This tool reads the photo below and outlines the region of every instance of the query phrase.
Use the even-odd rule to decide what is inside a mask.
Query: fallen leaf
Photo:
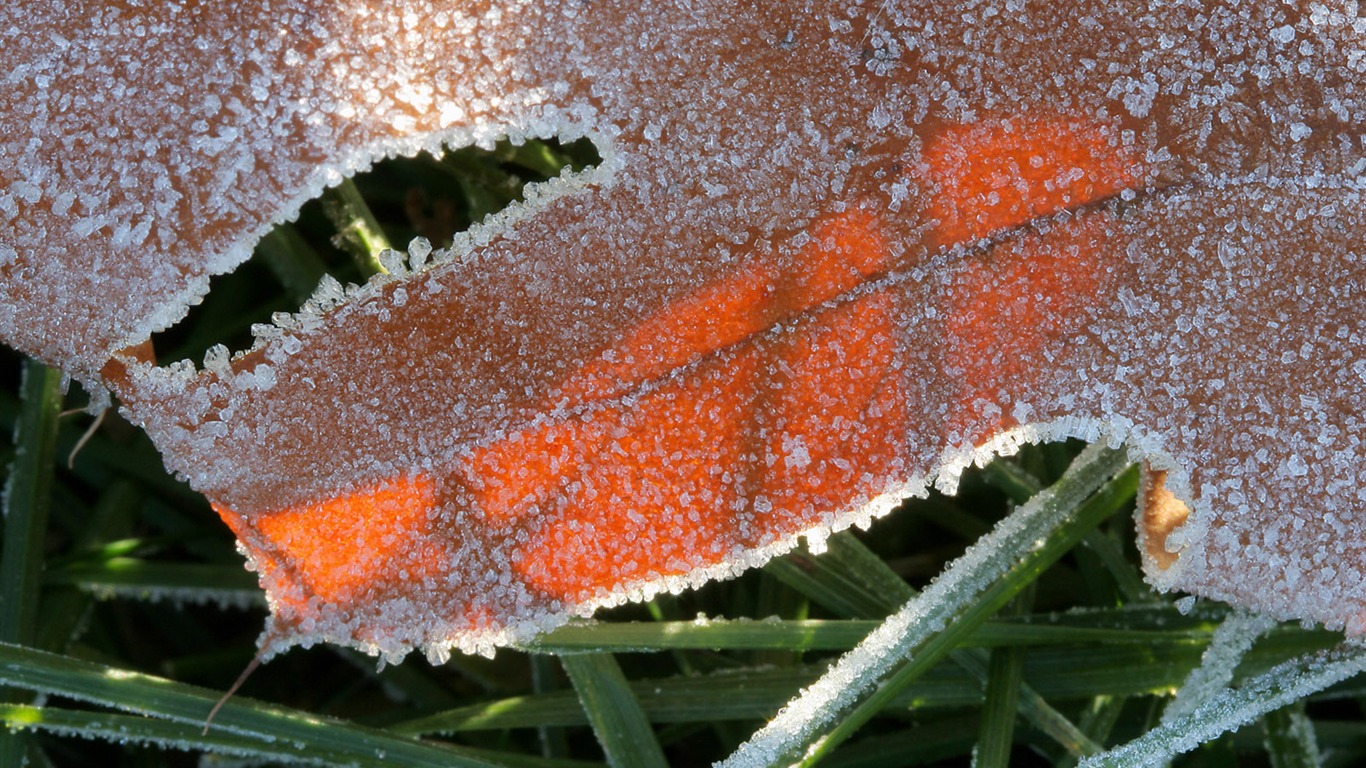
[[[735,573],[813,537],[868,520],[932,483],[951,488],[964,465],[1029,441],[1072,437],[1127,442],[1150,463],[1146,569],[1153,583],[1359,632],[1366,614],[1362,322],[1362,23],[1351,4],[938,3],[686,4],[292,2],[247,15],[211,4],[14,4],[0,11],[5,166],[0,181],[0,333],[8,343],[115,393],[163,451],[168,465],[206,495],[240,539],[271,600],[266,651],[326,640],[398,657],[412,648],[488,650],[606,605]],[[591,137],[604,159],[594,170],[553,180],[432,257],[415,245],[409,269],[344,291],[326,282],[302,312],[261,330],[251,351],[159,367],[134,350],[206,293],[208,276],[233,269],[266,231],[328,185],[386,155],[530,136]]]

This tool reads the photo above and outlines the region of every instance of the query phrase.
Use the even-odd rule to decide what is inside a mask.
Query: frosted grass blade
[[[1302,700],[1268,714],[1264,718],[1264,743],[1273,768],[1317,768],[1323,764],[1313,721],[1306,715],[1304,702]]]
[[[212,604],[224,607],[245,608],[263,605],[264,599],[253,575],[240,567],[193,563],[163,563],[120,557],[97,562],[75,563],[51,570],[45,577],[45,583],[73,586],[101,598],[118,597],[154,601],[163,599],[188,604]]]
[[[1202,656],[1201,665],[1192,671],[1163,712],[1162,723],[1169,723],[1192,711],[1205,702],[1216,699],[1232,682],[1236,668],[1256,641],[1275,626],[1275,621],[1266,616],[1235,610],[1217,629]]]
[[[666,768],[667,762],[651,728],[650,723],[631,690],[628,682],[614,658],[608,654],[583,654],[561,656],[561,661],[572,682],[610,766],[614,768]]]
[[[817,737],[816,731],[835,722],[841,713],[906,658],[926,648],[958,616],[974,608],[982,614],[977,621],[984,621],[994,610],[1011,598],[1013,593],[999,595],[997,604],[988,606],[980,598],[995,582],[1033,556],[1036,545],[1064,524],[1085,499],[1122,469],[1127,460],[1126,453],[1097,443],[1083,451],[1065,477],[1015,512],[955,562],[924,592],[872,633],[860,646],[839,660],[822,679],[802,694],[720,765],[730,768],[776,765]],[[879,701],[895,692],[883,686],[872,698]],[[962,622],[956,622],[954,635],[963,631]],[[939,651],[946,654],[951,643]]]
[[[186,737],[180,745],[188,749],[214,750],[227,735],[238,740],[239,750],[274,751],[285,749],[295,755],[335,762],[365,765],[488,768],[490,763],[458,747],[425,743],[326,717],[235,697],[227,701],[216,717],[207,737],[197,740],[192,733],[202,731],[205,717],[219,698],[220,693],[145,674],[7,644],[0,644],[0,683],[150,716],[145,735],[134,730],[123,733],[127,738],[154,741],[167,733],[162,720],[193,727],[177,732]],[[20,720],[25,715],[17,709],[9,713]]]
[[[1243,725],[1266,713],[1276,710],[1366,670],[1366,649],[1344,645],[1330,650],[1301,656],[1279,665],[1239,687],[1206,701],[1188,713],[1158,727],[1122,746],[1083,761],[1082,768],[1136,768],[1159,765],[1172,757],[1194,749],[1202,743]]]
[[[1056,498],[1062,519],[1049,535],[1018,540],[994,552],[999,557],[1024,557],[1019,562],[1002,573],[938,634],[929,638],[920,652],[912,655],[866,698],[858,703],[825,733],[813,738],[801,765],[812,765],[848,738],[885,707],[902,690],[935,664],[940,656],[956,645],[959,639],[1001,607],[1080,541],[1099,524],[1131,499],[1137,487],[1138,475],[1136,466],[1110,481],[1089,498],[1082,488],[1098,480],[1090,473],[1096,468],[1088,464],[1101,461],[1092,451],[1103,453],[1109,450],[1098,444],[1081,453],[1073,469],[1049,490]],[[1076,743],[1083,751],[1094,752],[1089,741],[1072,725]],[[1025,505],[1019,512],[1027,511],[1031,505]],[[1059,741],[1065,746],[1073,742]]]
[[[827,553],[817,558],[802,550],[769,563],[765,570],[840,615],[861,618],[879,618],[894,612],[918,594],[878,556],[851,534],[843,532],[829,537]],[[1103,749],[1055,709],[1029,685],[1021,683],[1018,697],[1019,715],[1076,756],[1097,753]],[[959,647],[949,653],[952,661],[986,685],[988,678],[988,654],[973,648]],[[1023,503],[1039,491],[1039,484],[1021,470],[1014,470],[1030,482],[1019,499]],[[1066,642],[1077,641],[1078,635],[1063,632],[1055,637]],[[1035,643],[1018,637],[1015,642],[1003,641],[1002,645]],[[973,639],[965,639],[960,646],[977,645],[976,632]],[[994,461],[990,466],[1005,465],[1004,461]]]
[[[168,749],[199,750],[222,756],[249,758],[244,765],[267,759],[272,763],[322,765],[337,763],[377,768],[405,764],[383,752],[363,759],[354,755],[330,754],[317,749],[301,755],[294,744],[264,742],[229,733],[202,735],[200,726],[163,720],[104,712],[91,712],[48,707],[0,706],[0,724],[10,727],[89,739],[103,739],[126,745],[150,745]],[[597,764],[579,760],[542,758],[503,751],[470,749],[466,752],[476,758],[487,757],[491,764],[505,768],[592,768]]]

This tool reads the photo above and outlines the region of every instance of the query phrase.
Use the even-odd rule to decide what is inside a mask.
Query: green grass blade
[[[62,403],[61,374],[29,359],[25,364],[21,388],[21,407],[15,431],[16,452],[4,493],[4,537],[0,557],[0,642],[33,644],[37,630],[35,623],[42,577],[44,545],[51,499],[58,420]],[[0,765],[21,765],[28,748],[26,739],[11,731],[0,732]],[[11,702],[18,701],[13,691],[4,691],[3,700]]]
[[[846,650],[856,645],[880,622],[869,620],[717,620],[691,621],[630,622],[581,624],[562,627],[525,645],[526,650],[538,653],[568,654],[592,651],[619,652],[655,652],[690,649],[775,650],[798,651],[825,650]]]
[[[15,731],[47,732],[55,735],[115,741],[119,743],[156,746],[168,749],[202,750],[221,755],[293,763],[320,763],[318,757],[301,754],[289,745],[248,739],[235,734],[217,733],[201,734],[202,727],[191,724],[115,713],[3,704],[0,708],[0,724]]]
[[[18,448],[5,493],[3,549],[0,556],[0,642],[29,643],[32,639],[43,565],[43,546],[52,488],[58,417],[61,409],[61,374],[30,360],[25,366],[22,387],[22,409],[16,429],[15,441]]]
[[[291,764],[333,764],[337,761],[352,762],[352,758],[344,754],[328,754],[318,751],[299,754],[297,745],[271,742],[250,742],[234,734],[202,734],[202,726],[123,714],[13,705],[0,705],[0,723],[9,728],[91,739],[103,739],[122,744],[152,745],[168,749],[207,751],[218,755],[275,761]],[[601,764],[580,760],[558,759],[552,760],[492,750],[466,749],[467,754],[504,768],[593,768]],[[368,764],[387,765],[388,754],[378,755]]]
[[[642,710],[616,660],[609,654],[595,653],[563,656],[561,662],[575,689],[610,766],[614,768],[667,768],[667,762],[648,719]]]
[[[704,621],[621,622],[567,625],[522,646],[527,650],[539,653],[580,653],[597,650],[609,652],[652,652],[688,649],[773,650],[799,651],[846,650],[854,647],[882,622],[873,620],[788,620],[715,619]],[[1090,643],[1151,646],[1164,643],[1205,643],[1212,632],[1208,625],[1164,629],[1150,624],[1123,624],[1126,614],[1121,610],[1091,613],[1088,619],[1098,621],[1112,615],[1117,627],[1085,626],[1066,617],[1046,616],[1016,620],[991,620],[970,632],[959,646],[964,649],[1025,645],[1032,646],[1072,645]],[[1164,612],[1173,621],[1182,618],[1173,607]]]
[[[1024,679],[1033,681],[1035,693],[1050,700],[1074,701],[1142,695],[1166,695],[1176,688],[1200,662],[1204,642],[1187,638],[1109,646],[1078,645],[1024,650]],[[814,666],[728,669],[713,673],[654,678],[631,682],[632,692],[651,721],[658,724],[768,719],[800,689],[815,682],[824,669]],[[568,690],[548,694],[506,697],[434,713],[390,726],[391,733],[414,735],[527,728],[549,725],[571,727],[589,725],[576,696]],[[927,672],[890,702],[888,710],[913,709],[918,713],[981,705],[985,660],[980,675],[956,665],[942,664]],[[1254,675],[1297,655],[1330,648],[1342,639],[1340,634],[1287,627],[1280,642],[1264,641],[1248,655],[1242,667]],[[1079,742],[1099,752],[1093,741],[1083,736]]]
[[[969,753],[975,745],[977,734],[977,719],[975,715],[938,720],[931,724],[915,725],[889,735],[872,736],[837,752],[821,763],[822,768],[910,768],[914,766],[930,765],[939,766],[964,764],[958,759]]]
[[[884,561],[847,531],[831,535],[825,542],[825,551],[817,555],[804,546],[765,565],[765,571],[838,615],[849,618],[880,619],[895,611],[916,594],[913,588],[887,566]]]
[[[1023,672],[1023,650],[1017,646],[994,649],[991,653],[990,667],[974,763],[975,768],[1006,768],[1009,764]],[[1033,602],[1033,592],[1031,584],[1004,611],[1010,615],[1022,615]]]
[[[817,680],[821,670],[813,667],[727,670],[711,674],[689,675],[629,682],[632,694],[649,720],[655,723],[701,723],[729,720],[760,720],[771,716],[800,686]],[[547,694],[511,697],[441,712],[395,725],[389,729],[395,733],[407,735],[445,734],[469,731],[532,728],[545,725],[572,727],[589,725],[590,721],[577,695],[571,691],[558,691]],[[959,705],[974,702],[980,693],[971,680],[961,677],[944,681],[938,690],[921,692],[937,701],[955,702]]]
[[[1003,492],[1016,504],[1023,504],[1044,488],[1035,476],[1013,461],[999,459],[988,464],[983,470],[986,481]]]
[[[43,692],[150,716],[136,721],[147,723],[147,731],[125,731],[126,738],[154,741],[166,732],[162,722],[169,721],[193,727],[179,730],[178,744],[187,749],[217,750],[227,744],[238,753],[282,749],[297,758],[317,758],[331,762],[370,766],[412,766],[484,768],[492,764],[461,748],[420,742],[329,718],[236,697],[229,699],[218,713],[206,737],[196,737],[220,693],[165,679],[7,644],[0,644],[0,682],[13,686]],[[84,734],[99,737],[99,732]]]
[[[555,657],[543,654],[531,654],[529,660],[533,691],[538,694],[553,693],[563,686],[558,680]],[[570,750],[565,729],[551,725],[537,724],[537,734],[542,755],[548,758],[560,758],[570,754]]]
[[[1132,603],[1151,602],[1156,598],[1145,583],[1137,568],[1127,560],[1120,544],[1115,538],[1102,531],[1093,531],[1084,539],[1084,545],[1094,553],[1107,572],[1114,578],[1117,586],[1124,599]]]
[[[169,563],[151,562],[135,558],[116,557],[96,562],[72,563],[49,571],[44,578],[47,584],[73,586],[101,598],[120,597],[148,600],[166,599],[191,604],[215,604],[224,606],[241,607],[264,605],[264,597],[253,574],[238,566],[191,563]]]
[[[1016,710],[1020,716],[1071,754],[1079,757],[1103,751],[1103,747],[1087,737],[1084,731],[1052,707],[1035,687],[1024,683],[1022,675],[1017,694]],[[991,679],[990,656],[976,649],[963,648],[964,643],[949,654],[954,662],[983,685],[988,685]],[[996,649],[1020,651],[1018,647],[1025,643],[1005,643]],[[1032,675],[1033,679],[1053,680],[1049,675]],[[1021,663],[1026,663],[1030,655],[1020,652]]]
[[[283,225],[269,232],[256,246],[257,252],[279,281],[286,294],[292,302],[301,305],[312,296],[326,270],[326,265],[293,225]]]
[[[322,198],[324,211],[338,231],[337,240],[353,258],[363,274],[367,276],[381,273],[386,271],[379,259],[380,253],[393,247],[379,222],[352,180],[348,178],[336,186],[323,192]]]

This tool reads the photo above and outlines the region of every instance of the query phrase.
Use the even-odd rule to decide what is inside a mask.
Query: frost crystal
[[[0,108],[0,338],[95,385],[103,382],[239,535],[271,598],[273,648],[327,639],[397,658],[410,649],[486,651],[608,604],[719,578],[892,508],[898,495],[954,485],[960,468],[1025,441],[1070,436],[1132,444],[1152,465],[1141,518],[1148,575],[1157,585],[1357,631],[1366,624],[1366,461],[1362,312],[1366,225],[1362,26],[1353,3],[992,2],[819,0],[793,15],[788,3],[704,1],[624,9],[596,3],[281,1],[256,14],[213,3],[111,4],[72,14],[61,3],[21,2],[0,7],[6,94]],[[604,160],[594,172],[554,179],[435,255],[420,241],[382,258],[391,274],[350,289],[325,280],[298,314],[280,314],[245,355],[157,367],[125,353],[179,318],[269,230],[325,187],[383,157],[531,136],[591,137]]]

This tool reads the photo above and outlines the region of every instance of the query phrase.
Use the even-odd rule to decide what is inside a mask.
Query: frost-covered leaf
[[[412,647],[486,649],[607,604],[736,572],[812,536],[866,520],[933,482],[950,487],[965,462],[1025,441],[1068,436],[1128,441],[1154,465],[1145,518],[1149,576],[1158,584],[1358,630],[1366,603],[1362,323],[1362,26],[1353,3],[931,2],[465,3],[284,0],[246,15],[216,4],[15,3],[0,11],[1,46],[0,333],[7,342],[114,390],[178,472],[209,497],[243,543],[272,600],[271,650],[325,639],[398,656]],[[453,245],[355,289],[326,285],[311,307],[265,332],[247,355],[155,368],[138,345],[177,318],[270,227],[324,187],[388,154],[527,136],[592,137],[604,159],[595,171],[555,179]]]

